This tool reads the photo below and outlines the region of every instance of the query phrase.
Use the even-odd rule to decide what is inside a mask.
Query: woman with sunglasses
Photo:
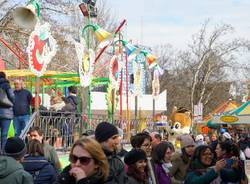
[[[109,169],[108,162],[104,153],[99,143],[97,142],[93,139],[85,137],[75,142],[71,149],[69,157],[70,165],[65,168],[60,175],[56,183],[59,184],[103,184],[106,179],[108,176]]]

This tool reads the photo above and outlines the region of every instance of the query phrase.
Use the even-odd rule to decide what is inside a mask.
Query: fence
[[[24,139],[26,138],[29,129],[34,126],[38,126],[43,130],[44,134],[44,140],[48,142],[56,148],[61,149],[69,149],[74,141],[80,138],[82,134],[88,129],[94,130],[98,123],[105,121],[109,122],[106,116],[92,115],[92,119],[88,121],[83,118],[82,114],[78,113],[62,112],[44,111],[40,111],[33,114],[31,118],[29,123],[22,132],[20,137]],[[113,124],[118,127],[122,124],[124,129],[125,129],[127,121],[125,120],[119,121],[121,120],[113,120]],[[138,124],[139,120],[130,120],[129,122],[131,129],[136,129]]]

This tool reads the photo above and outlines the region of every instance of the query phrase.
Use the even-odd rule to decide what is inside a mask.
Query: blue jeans
[[[15,131],[15,135],[16,137],[20,136],[22,130],[24,129],[28,122],[30,118],[30,115],[23,115],[21,116],[15,116],[13,120],[14,127]]]
[[[9,119],[0,119],[1,136],[1,147],[0,151],[2,148],[2,151],[5,145],[7,140],[7,136],[11,120]]]

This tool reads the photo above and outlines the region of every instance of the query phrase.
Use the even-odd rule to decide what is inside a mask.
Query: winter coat
[[[214,169],[210,168],[209,168],[205,171],[207,172],[200,172],[194,171],[188,172],[187,176],[185,180],[185,184],[223,184],[236,183],[240,181],[240,171],[237,169],[221,169],[219,175],[216,173]]]
[[[166,171],[163,169],[162,164],[155,164],[155,170],[156,176],[158,179],[158,183],[161,184],[171,184],[171,178],[168,172],[167,174]]]
[[[70,176],[69,172],[71,168],[70,165],[66,167],[65,168],[62,172],[58,177],[56,182],[54,183],[57,184],[104,184],[104,182],[102,180],[101,175],[100,173],[96,174],[93,176],[85,178],[82,179],[77,182],[76,182],[75,178],[71,175]]]
[[[25,171],[29,172],[33,177],[34,181],[34,184],[49,184],[53,183],[56,179],[56,172],[54,168],[45,158],[46,157],[39,156],[35,157],[31,156],[26,156],[28,157],[25,157],[23,162],[22,163]]]
[[[109,163],[110,170],[108,178],[106,181],[106,183],[111,184],[126,184],[130,183],[129,180],[129,179],[125,172],[124,165],[124,164],[118,156],[114,153],[107,150],[104,150],[104,152],[106,155],[107,159]]]
[[[1,88],[6,91],[6,93],[10,101],[14,104],[15,100],[15,97],[13,92],[10,86],[10,84],[8,80],[4,78],[0,78],[0,88]],[[1,107],[0,105],[0,119],[13,119],[14,115],[13,111],[13,107]]]
[[[67,97],[67,99],[73,106],[76,112],[78,103],[77,101],[77,97],[72,95],[71,95]]]
[[[47,143],[44,142],[43,145],[44,155],[47,160],[53,165],[57,172],[59,172],[61,169],[61,167],[59,159],[54,147],[53,147]]]
[[[222,168],[219,173],[218,175],[213,168],[209,167],[203,165],[199,159],[196,159],[191,163],[190,168],[194,168],[193,169],[189,171],[185,180],[185,184],[210,184],[219,184],[236,183],[240,181],[241,179],[241,171],[240,167],[236,169],[234,168]]]
[[[143,184],[132,177],[129,177],[129,182],[132,184]]]
[[[3,184],[33,184],[33,179],[31,175],[23,169],[23,168],[22,164],[18,163],[14,158],[6,156],[2,156],[1,154],[0,159],[0,183]]]
[[[184,162],[182,157],[182,153],[180,153],[176,152],[173,156],[171,162],[173,166],[172,167],[170,170],[170,173],[169,173],[172,178],[171,177],[172,183],[173,184],[182,184],[185,179],[187,171],[189,164],[190,161],[186,163]]]
[[[15,99],[17,99],[14,104],[14,115],[17,116],[29,115],[30,113],[30,108],[32,96],[30,92],[30,91],[27,90],[22,88],[23,89],[17,90],[14,91]]]

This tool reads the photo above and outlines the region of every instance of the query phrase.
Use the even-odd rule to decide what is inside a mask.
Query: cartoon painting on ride
[[[47,66],[55,55],[57,50],[57,44],[55,40],[52,36],[49,31],[50,27],[48,23],[46,23],[42,25],[41,26],[38,22],[35,28],[35,29],[31,34],[29,39],[28,50],[29,66],[32,72],[39,76],[39,77],[43,75],[43,74],[46,70]]]

